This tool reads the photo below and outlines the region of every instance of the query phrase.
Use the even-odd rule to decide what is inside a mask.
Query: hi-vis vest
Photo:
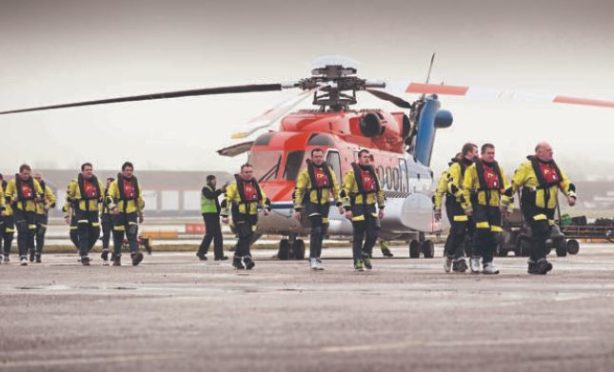
[[[230,208],[234,214],[236,213],[244,215],[258,215],[258,206],[263,207],[270,208],[270,202],[261,189],[257,181],[253,179],[244,182],[238,174],[234,176],[236,180],[227,187],[224,207],[221,216],[228,216]]]
[[[47,187],[46,183],[41,179],[40,185],[42,190],[42,200],[37,201],[37,214],[42,215],[48,214],[48,210],[55,207],[56,197],[51,188]]]
[[[36,212],[36,199],[42,196],[42,191],[39,183],[32,178],[26,181],[22,181],[18,173],[16,174],[14,179],[10,180],[5,191],[5,196],[8,202],[14,206],[18,210],[29,212]]]
[[[509,199],[511,195],[503,194],[508,187],[508,182],[503,171],[495,160],[491,165],[479,160],[466,169],[463,185],[464,201],[463,206],[464,210],[470,208],[472,202],[482,206],[500,207],[502,203],[506,205],[509,204]]]
[[[213,199],[208,198],[206,197],[201,193],[201,213],[204,214],[216,214],[218,213],[217,204],[217,198]],[[215,194],[216,190],[208,185],[204,186]]]
[[[98,180],[96,176],[93,176],[89,179],[85,179],[82,174],[79,174],[77,178],[72,180],[68,187],[67,200],[70,200],[77,209],[92,212],[99,211],[99,205],[103,198],[103,193],[104,187]]]
[[[313,204],[320,205],[328,204],[331,197],[337,201],[339,190],[339,185],[335,175],[327,163],[323,163],[320,167],[315,166],[310,160],[307,160],[307,168],[302,171],[299,175],[296,182],[296,187],[294,193],[294,206],[295,210],[300,210],[303,204],[308,201]]]
[[[377,175],[373,167],[369,166],[363,169],[356,163],[352,163],[352,171],[349,171],[344,177],[343,188],[340,195],[343,201],[344,208],[350,208],[355,205],[373,205],[377,203],[380,209],[384,208],[385,200],[384,193],[380,187]]]
[[[125,179],[121,173],[118,173],[117,177],[118,178],[109,185],[108,200],[112,207],[118,208],[119,212],[127,214],[130,213],[139,213],[144,209],[145,203],[142,197],[141,189],[137,179],[134,175],[131,179]]]
[[[553,161],[547,162],[543,162],[532,156],[527,156],[528,161],[521,164],[515,172],[512,181],[512,192],[514,193],[522,189],[521,203],[524,205],[526,203],[540,208],[555,209],[558,202],[558,191],[560,188],[567,197],[576,197],[576,191],[575,185],[571,183],[565,173],[561,171],[557,164]]]

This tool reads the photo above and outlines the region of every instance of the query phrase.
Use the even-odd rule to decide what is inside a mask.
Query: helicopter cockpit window
[[[295,181],[301,168],[302,163],[304,155],[304,151],[293,151],[288,153],[285,166],[284,173],[284,179],[288,180]]]
[[[248,161],[253,166],[254,172],[254,177],[260,182],[276,177],[278,171],[282,156],[280,151],[253,151],[250,155]]]

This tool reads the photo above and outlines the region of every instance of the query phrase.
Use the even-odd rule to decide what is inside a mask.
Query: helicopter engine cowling
[[[372,138],[377,136],[383,133],[383,126],[381,121],[377,114],[370,112],[364,115],[360,120],[360,129],[362,134],[366,137]]]

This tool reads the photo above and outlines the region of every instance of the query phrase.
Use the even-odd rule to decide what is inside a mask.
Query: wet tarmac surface
[[[74,255],[46,255],[43,263],[19,267],[14,256],[10,265],[0,265],[0,370],[121,371],[125,370],[288,371],[486,370],[507,371],[610,371],[614,369],[614,245],[582,245],[579,256],[551,257],[555,270],[547,276],[526,275],[526,258],[496,258],[495,263],[501,270],[500,276],[443,273],[440,246],[436,258],[411,260],[407,258],[377,259],[371,272],[357,273],[352,270],[349,248],[324,250],[325,272],[310,272],[306,261],[282,262],[270,259],[274,251],[257,251],[254,271],[234,272],[229,262],[200,262],[190,253],[155,253],[137,267],[128,266],[127,255],[123,267],[103,267],[97,256],[90,267],[81,267]],[[396,257],[407,257],[407,248],[393,248]]]

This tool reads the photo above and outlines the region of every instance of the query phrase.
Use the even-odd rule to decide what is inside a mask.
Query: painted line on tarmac
[[[56,359],[34,360],[14,361],[0,362],[0,369],[15,368],[49,367],[51,367],[74,365],[109,363],[120,363],[137,362],[159,360],[179,358],[181,353],[182,352],[176,352],[171,354],[167,353],[146,354],[132,355],[121,355],[97,357],[61,358]]]
[[[336,346],[320,348],[323,353],[341,353],[360,352],[379,351],[395,349],[402,349],[412,347],[449,347],[472,346],[498,346],[519,345],[549,343],[571,343],[585,341],[591,341],[595,339],[591,337],[575,337],[571,338],[528,338],[491,340],[493,339],[475,340],[443,341],[407,341],[394,343],[376,344],[368,344],[348,346]]]

